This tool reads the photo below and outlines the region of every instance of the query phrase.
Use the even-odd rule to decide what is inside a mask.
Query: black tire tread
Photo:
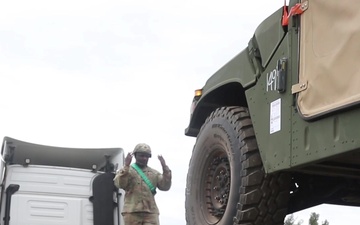
[[[265,175],[262,160],[259,151],[252,123],[248,109],[244,107],[232,106],[234,107],[222,107],[217,109],[211,113],[200,130],[199,135],[208,122],[220,117],[226,118],[230,124],[233,124],[234,130],[238,138],[241,142],[241,169],[240,173],[241,179],[241,185],[239,188],[240,198],[236,206],[237,212],[233,219],[234,225],[282,225],[287,212],[287,206],[289,194],[290,177],[286,174],[275,174]]]

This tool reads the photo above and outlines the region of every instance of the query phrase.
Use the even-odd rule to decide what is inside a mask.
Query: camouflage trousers
[[[123,213],[124,224],[127,225],[159,225],[159,216],[158,214],[146,213],[138,212],[134,212],[136,213]]]

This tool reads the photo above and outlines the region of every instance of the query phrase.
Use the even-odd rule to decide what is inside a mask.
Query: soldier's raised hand
[[[125,159],[125,166],[130,166],[132,159],[133,158],[132,153],[128,153]]]
[[[158,155],[158,158],[160,162],[162,167],[165,168],[166,166],[165,160],[164,159],[162,155]]]

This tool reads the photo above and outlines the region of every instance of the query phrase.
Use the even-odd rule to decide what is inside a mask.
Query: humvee
[[[185,196],[186,220],[188,225],[202,225],[209,224],[278,225],[283,224],[286,215],[320,204],[330,204],[352,206],[360,206],[360,136],[357,132],[360,127],[360,65],[357,61],[360,57],[360,1],[354,0],[345,1],[329,0],[290,0],[288,5],[282,6],[259,25],[244,49],[210,77],[202,88],[195,91],[189,125],[185,130],[185,135],[196,138],[188,170]]]

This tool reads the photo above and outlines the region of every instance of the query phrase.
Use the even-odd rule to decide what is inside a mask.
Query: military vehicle
[[[122,148],[71,148],[57,147],[35,144],[18,140],[10,137],[5,137],[2,144],[0,166],[1,182],[0,213],[2,225],[118,225],[123,224],[123,219],[120,213],[124,202],[124,191],[115,188],[113,181],[115,170],[122,167],[124,162],[124,153]]]
[[[360,1],[354,0],[345,1],[329,0],[290,0],[289,4],[281,7],[259,24],[248,44],[244,49],[210,77],[202,88],[195,91],[189,125],[185,130],[185,135],[196,138],[188,170],[185,198],[186,220],[188,225],[204,225],[208,224],[277,225],[283,224],[286,215],[323,203],[350,206],[360,206],[360,137],[357,132],[360,127],[360,65],[357,61],[360,57]]]

